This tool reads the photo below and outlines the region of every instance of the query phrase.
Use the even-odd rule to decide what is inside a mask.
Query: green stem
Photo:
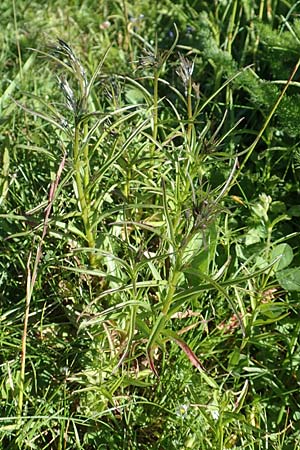
[[[260,40],[260,37],[258,33],[254,44],[253,53],[253,62],[255,65],[256,61],[256,57]],[[257,20],[261,22],[263,18],[263,14],[265,5],[265,0],[261,0],[260,4],[259,11],[258,15],[256,19]]]
[[[236,26],[235,21],[237,9],[237,0],[235,0],[233,6],[232,13],[230,19],[228,30],[228,34],[227,49],[228,53],[231,55],[232,50],[233,34],[235,26]]]
[[[181,269],[181,258],[178,258],[175,265],[173,273],[172,273],[166,298],[165,299],[164,304],[162,309],[162,313],[165,317],[168,314],[172,301],[174,297],[178,282],[181,272],[180,267]]]
[[[87,191],[89,184],[90,178],[90,174],[89,155],[89,148],[88,144],[85,144],[83,151],[84,163],[84,186],[86,194],[87,196]],[[88,132],[88,123],[85,123],[83,132],[84,138],[87,136]]]
[[[87,200],[86,193],[86,189],[89,175],[84,173],[89,171],[89,167],[82,168],[81,159],[79,154],[80,142],[80,125],[77,125],[75,129],[74,144],[74,160],[75,178],[78,194],[82,220],[84,225],[86,237],[88,245],[91,249],[95,247],[95,241],[94,236],[92,231],[89,217],[90,215],[90,206]],[[89,257],[91,266],[96,266],[96,259],[94,254],[90,253]],[[82,176],[81,171],[83,168],[84,172],[83,183],[82,180]],[[87,150],[85,150],[85,155],[83,156],[89,157],[86,154]]]
[[[188,125],[187,134],[188,144],[191,145],[192,132],[193,126],[193,119],[192,100],[192,80],[190,76],[188,83],[187,102]]]
[[[19,427],[21,425],[23,406],[24,393],[25,377],[26,353],[27,341],[27,332],[29,316],[31,296],[32,294],[32,280],[30,270],[31,253],[30,253],[27,264],[27,279],[26,298],[25,309],[24,324],[22,338],[21,358],[20,379],[19,394],[18,401],[17,414],[19,423]]]
[[[158,85],[159,71],[155,69],[154,76],[154,81],[153,102],[153,131],[152,135],[153,139],[153,144],[151,154],[151,158],[153,159],[156,146],[155,141],[157,140],[158,130]]]
[[[130,57],[130,61],[133,68],[135,67],[134,62],[133,50],[132,49],[130,33],[130,24],[128,18],[128,9],[126,0],[123,0],[122,3],[123,7],[124,23],[124,48],[127,53],[128,50]]]

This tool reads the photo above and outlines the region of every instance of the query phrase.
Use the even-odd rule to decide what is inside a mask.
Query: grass
[[[300,448],[299,419],[299,228],[298,73],[299,37],[298,3],[286,1],[261,1],[258,7],[250,1],[217,2],[165,1],[150,6],[145,2],[55,2],[45,5],[22,2],[1,5],[2,45],[0,190],[1,250],[0,366],[1,370],[0,449],[33,449],[244,449],[296,450]]]

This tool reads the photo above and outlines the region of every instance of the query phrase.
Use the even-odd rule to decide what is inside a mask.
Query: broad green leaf
[[[272,261],[277,260],[275,264],[274,265],[274,270],[277,271],[281,270],[289,266],[293,259],[293,251],[290,245],[285,243],[282,243],[273,248],[272,252],[271,253],[271,259]]]
[[[293,205],[288,211],[288,215],[292,217],[300,217],[300,205]]]
[[[126,94],[126,98],[130,104],[140,104],[144,102],[144,97],[143,93],[139,90],[133,87],[129,89],[127,89]]]
[[[282,288],[288,291],[300,291],[300,267],[294,267],[296,268],[292,268],[283,270],[276,272],[276,277],[278,282]]]
[[[238,348],[236,346],[229,356],[228,366],[229,370],[235,366],[237,366],[240,360],[241,352],[242,351]]]
[[[195,259],[199,257],[199,255],[201,255],[203,251],[203,234],[199,232],[199,233],[195,234],[192,239],[191,238],[184,250],[183,261],[184,264],[189,263],[195,268]],[[197,267],[197,262],[196,265]]]
[[[272,202],[272,198],[264,193],[263,193],[259,195],[259,203],[256,204],[252,206],[252,210],[257,217],[261,220],[262,218],[266,223],[268,220],[268,212],[271,202]]]
[[[285,303],[281,302],[267,301],[269,302],[264,303],[264,302],[260,304],[258,309],[261,314],[266,317],[273,320],[273,319],[277,320],[282,315],[284,311],[286,311],[287,307]]]
[[[262,256],[258,255],[255,259],[256,266],[260,269],[263,269],[268,267],[268,263]]]
[[[254,228],[251,228],[245,236],[245,245],[248,246],[252,245],[259,242],[266,237],[266,229],[264,226],[258,225]]]
[[[267,319],[258,319],[254,321],[253,325],[255,328],[255,326],[259,327],[271,324],[276,322],[277,323],[289,315],[289,313],[285,313],[285,314],[271,318]]]

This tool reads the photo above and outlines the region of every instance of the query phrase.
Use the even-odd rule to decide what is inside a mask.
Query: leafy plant
[[[299,404],[298,311],[299,254],[297,136],[297,104],[298,36],[297,5],[287,1],[254,2],[250,1],[216,2],[162,1],[160,7],[144,2],[73,2],[66,5],[58,0],[48,5],[18,3],[3,9],[0,20],[6,35],[0,62],[3,69],[2,95],[0,195],[2,248],[1,253],[0,369],[1,373],[0,448],[84,449],[103,448],[296,449],[299,444],[297,425]],[[50,34],[62,37],[46,48],[39,30],[47,26]]]

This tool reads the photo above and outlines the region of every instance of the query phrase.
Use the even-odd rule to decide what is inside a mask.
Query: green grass
[[[266,1],[197,2],[190,0],[175,2],[71,1],[66,5],[58,0],[41,5],[36,2],[3,2],[0,8],[2,34],[0,100],[1,119],[0,176],[0,373],[0,449],[90,450],[97,449],[248,449],[299,450],[299,302],[300,280],[299,245],[299,91],[300,2]]]

